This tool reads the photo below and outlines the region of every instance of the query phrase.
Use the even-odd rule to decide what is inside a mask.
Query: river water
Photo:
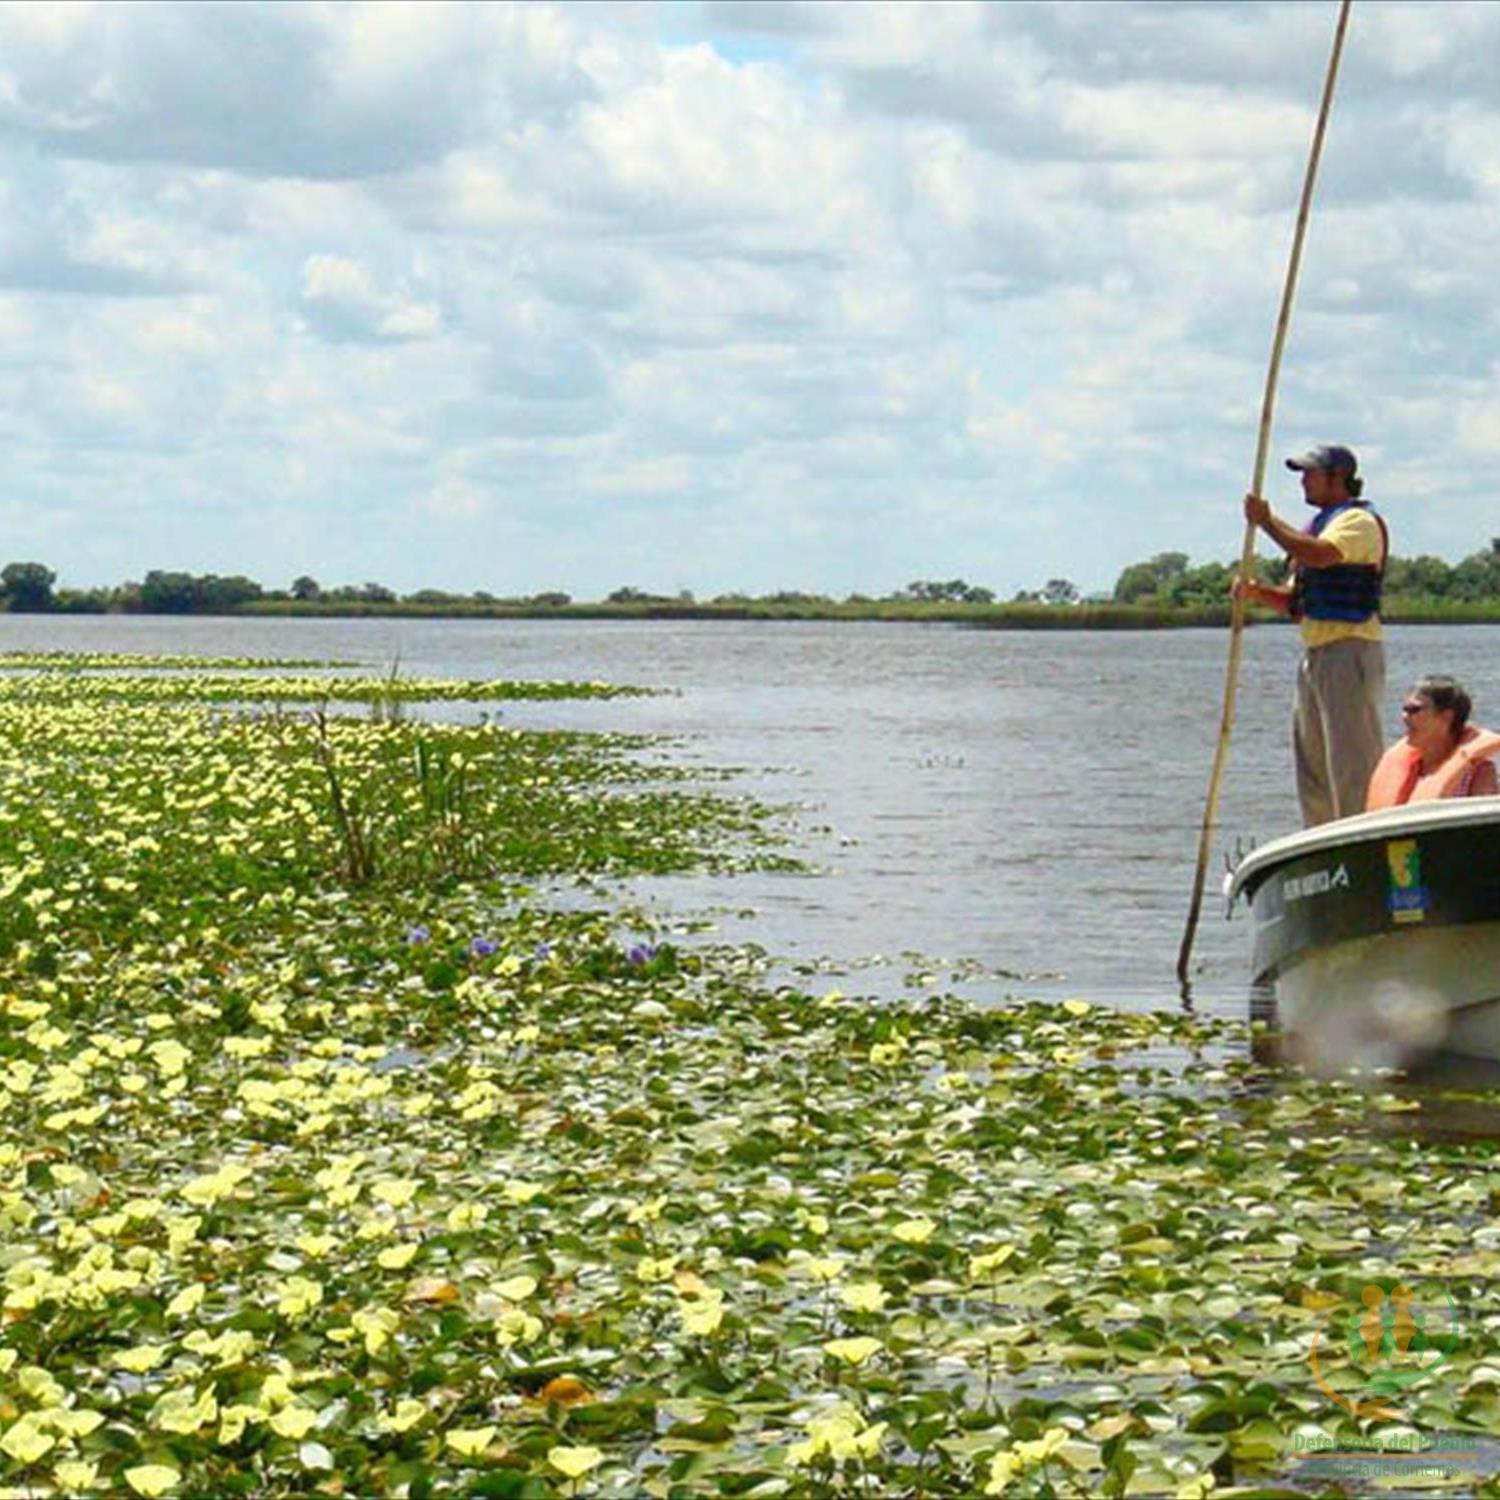
[[[1179,1004],[1175,972],[1222,700],[1228,639],[1225,631],[994,632],[939,625],[775,622],[312,620],[0,616],[0,648],[342,659],[405,675],[598,679],[671,690],[645,699],[503,705],[510,724],[669,733],[686,763],[740,768],[734,789],[795,809],[797,846],[823,873],[633,882],[623,893],[668,917],[710,913],[725,939],[758,942],[789,961],[849,970],[845,988],[892,993],[926,960],[937,961],[938,984],[983,999],[1011,994],[1080,995],[1129,1007]],[[1293,830],[1297,821],[1288,747],[1290,703],[1298,646],[1292,629],[1263,626],[1247,635],[1233,740],[1193,967],[1193,1002],[1213,1014],[1244,1014],[1249,934],[1243,911],[1227,922],[1220,893],[1226,852]],[[1388,631],[1388,721],[1394,738],[1402,693],[1422,671],[1451,670],[1470,686],[1478,720],[1500,716],[1500,627],[1396,627]]]

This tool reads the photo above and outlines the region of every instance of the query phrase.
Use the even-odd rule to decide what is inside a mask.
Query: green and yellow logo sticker
[[[1422,879],[1420,852],[1415,838],[1388,842],[1386,848],[1389,876],[1387,906],[1395,923],[1421,922],[1425,919],[1428,906],[1428,893]]]

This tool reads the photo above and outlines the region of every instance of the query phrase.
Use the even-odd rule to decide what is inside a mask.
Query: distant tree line
[[[575,601],[564,591],[547,591],[524,596],[502,596],[483,591],[456,593],[427,588],[403,595],[377,581],[326,588],[310,575],[297,576],[286,589],[266,589],[245,575],[197,575],[183,571],[151,570],[142,580],[87,590],[56,589],[56,573],[40,562],[10,562],[0,572],[0,610],[16,612],[224,614],[288,604],[335,612],[410,606],[414,611],[468,613],[492,608],[530,611],[568,608]],[[1123,568],[1111,594],[1084,596],[1068,578],[1051,578],[1039,589],[1017,591],[1011,603],[1077,613],[1084,606],[1112,603],[1167,611],[1224,607],[1237,562],[1192,565],[1184,552],[1165,552]],[[992,605],[994,591],[957,579],[915,581],[883,595],[849,594],[841,601],[822,594],[785,589],[765,594],[721,593],[699,604],[692,590],[658,594],[624,585],[605,596],[604,604],[709,611],[755,606],[791,609],[871,605]],[[1453,564],[1429,555],[1388,560],[1385,590],[1387,599],[1409,603],[1469,605],[1500,602],[1500,540],[1497,536],[1486,549]],[[1285,557],[1257,558],[1257,574],[1266,582],[1283,583],[1288,572]]]
[[[482,591],[463,594],[428,588],[403,595],[378,582],[325,588],[309,574],[296,577],[285,590],[267,589],[245,575],[197,575],[182,571],[152,570],[142,579],[110,587],[80,590],[56,590],[56,573],[40,562],[11,562],[0,573],[0,609],[15,612],[190,614],[227,614],[258,604],[292,603],[327,607],[409,605],[433,610],[502,607],[533,609],[564,608],[574,603],[571,595],[557,590],[522,596],[501,596]],[[994,591],[957,579],[943,581],[917,580],[878,599],[893,602],[986,604],[994,602]],[[781,590],[765,594],[726,593],[705,601],[712,606],[748,605],[811,606],[835,604],[831,596],[793,590]],[[698,602],[692,590],[683,589],[674,594],[655,594],[634,586],[623,586],[606,595],[606,604],[692,606]],[[1052,580],[1041,591],[1016,595],[1020,600],[1064,604],[1078,601],[1078,589],[1066,580]],[[877,602],[874,596],[850,594],[844,602],[853,604]]]
[[[1471,554],[1455,565],[1427,554],[1408,559],[1393,555],[1387,563],[1384,591],[1386,599],[1467,604],[1500,601],[1500,538],[1493,538],[1488,549]],[[1147,561],[1130,564],[1120,574],[1111,597],[1118,603],[1184,607],[1223,604],[1239,561],[1191,566],[1185,553],[1165,551]],[[1287,558],[1280,555],[1273,558],[1257,558],[1257,575],[1265,582],[1284,583],[1288,572]]]
[[[461,595],[427,588],[404,596],[376,581],[325,589],[312,576],[298,576],[286,590],[265,589],[257,582],[241,575],[196,575],[180,571],[152,570],[140,581],[128,581],[117,586],[82,590],[56,590],[56,574],[42,563],[13,561],[0,571],[0,607],[11,612],[190,614],[227,614],[257,602],[285,602],[372,605],[406,603],[432,607],[510,605],[528,607],[561,607],[573,602],[567,593],[547,592],[523,597],[502,597],[481,591]]]

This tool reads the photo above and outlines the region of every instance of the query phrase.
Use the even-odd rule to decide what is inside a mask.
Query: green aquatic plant
[[[201,705],[80,698],[0,703],[0,1483],[17,1492],[195,1495],[1162,1495],[1338,1489],[1327,1450],[1440,1439],[1452,1490],[1494,1494],[1492,1433],[1500,1422],[1500,1326],[1489,1295],[1500,1260],[1500,1169],[1493,1142],[1424,1139],[1414,1098],[1268,1071],[1250,1059],[1245,1028],[1173,1011],[1144,1014],[995,993],[988,1008],[924,990],[897,1004],[769,981],[757,949],[708,946],[614,904],[543,899],[527,879],[720,867],[778,858],[760,808],[672,781],[643,740],[351,717],[226,714]],[[1405,1310],[1452,1308],[1443,1364],[1389,1378],[1409,1340],[1353,1337],[1367,1287],[1401,1280]],[[369,878],[343,870],[320,743],[373,831]],[[475,873],[412,880],[420,850],[446,822],[483,836]],[[1371,1399],[1399,1402],[1399,1418],[1363,1412]]]
[[[331,818],[336,833],[339,855],[337,867],[344,880],[355,886],[367,884],[377,872],[376,837],[373,821],[363,796],[348,785],[342,773],[330,739],[326,712],[320,710],[315,717],[317,736],[314,743],[319,762],[324,772]]]
[[[273,704],[363,703],[371,706],[373,719],[391,718],[395,704],[533,701],[644,696],[648,690],[603,684],[534,680],[471,680],[404,678],[390,676],[297,676],[218,672],[138,674],[92,674],[52,671],[0,673],[0,702],[75,705],[83,702]]]
[[[0,670],[39,670],[76,672],[133,670],[206,672],[220,670],[251,671],[353,668],[358,663],[334,659],[280,658],[257,658],[123,652],[76,652],[61,650],[0,652]]]

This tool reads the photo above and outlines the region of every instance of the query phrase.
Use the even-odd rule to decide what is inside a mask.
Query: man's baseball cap
[[[1357,469],[1357,457],[1348,447],[1334,444],[1317,446],[1300,455],[1286,459],[1286,468],[1296,471],[1316,470],[1321,471],[1344,471],[1354,475]]]

